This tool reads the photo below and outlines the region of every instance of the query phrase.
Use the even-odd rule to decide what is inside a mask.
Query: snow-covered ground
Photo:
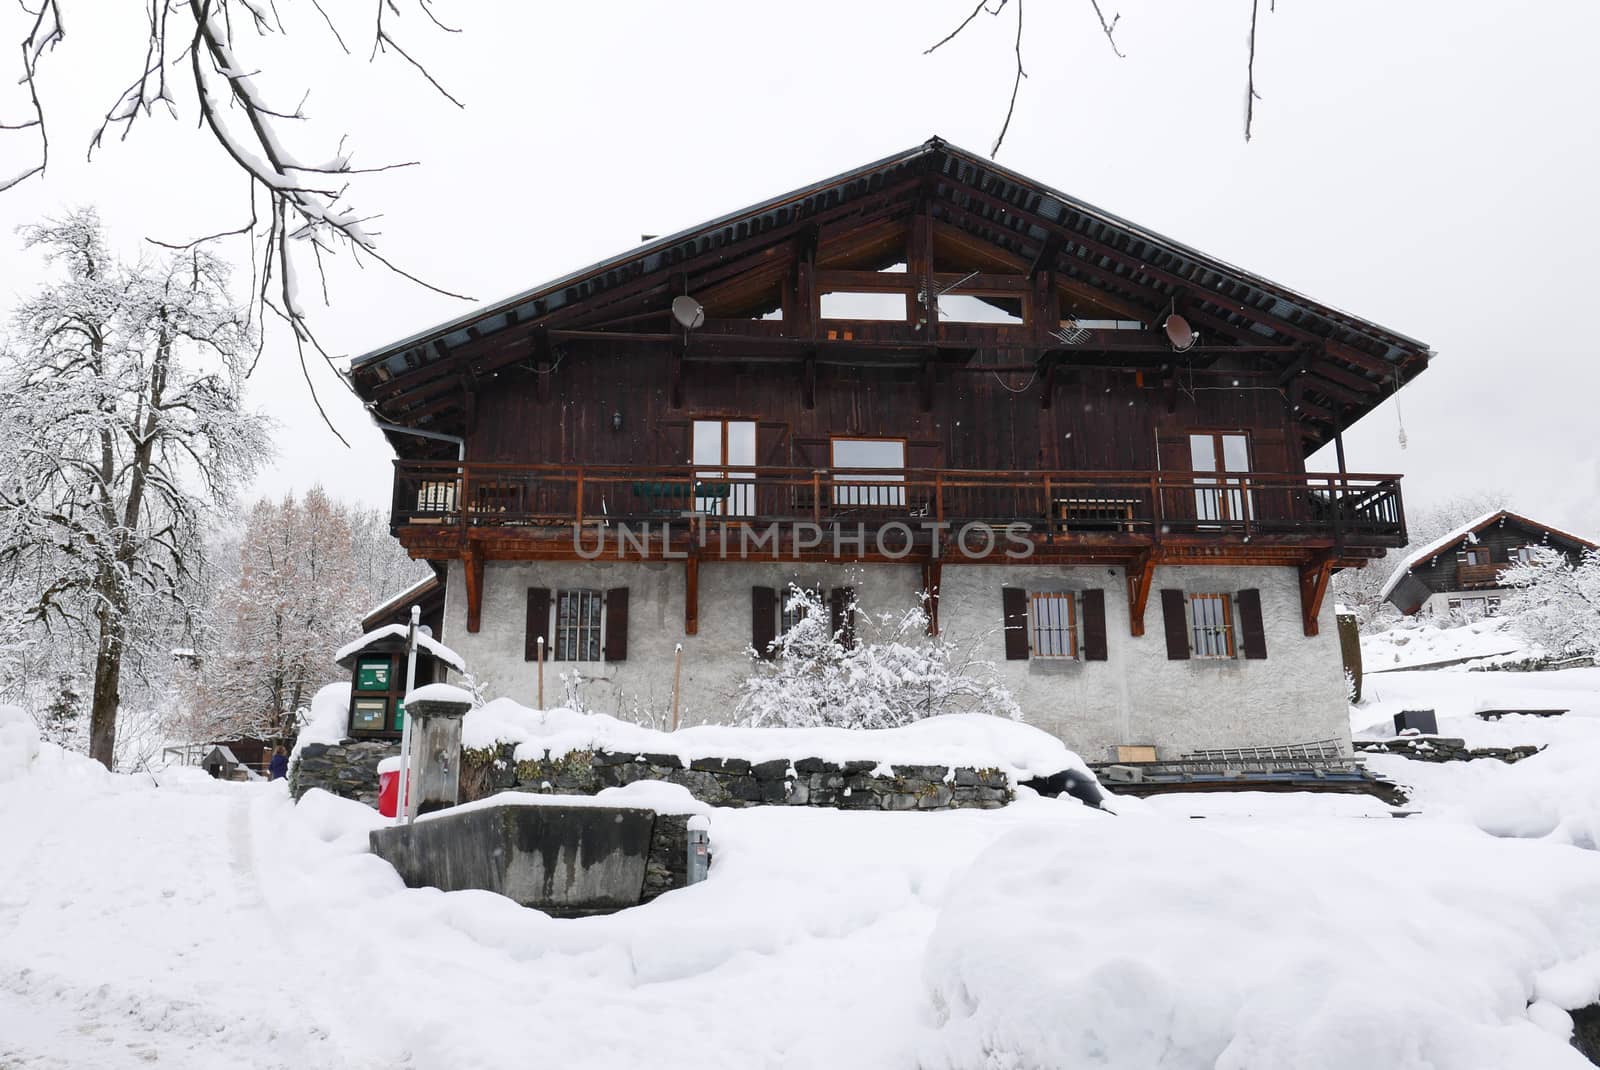
[[[1523,658],[1535,652],[1533,645],[1511,628],[1511,620],[1506,617],[1493,617],[1459,625],[1444,627],[1423,618],[1411,618],[1385,630],[1364,633],[1361,638],[1363,668],[1369,674],[1384,675],[1390,670],[1494,657]]]
[[[1118,815],[1028,795],[1001,812],[851,813],[780,807],[713,811],[714,866],[709,881],[615,916],[559,921],[488,894],[409,890],[364,848],[373,811],[317,792],[295,807],[280,784],[225,784],[176,769],[151,777],[113,776],[47,745],[29,759],[17,732],[0,736],[0,932],[0,1067],[590,1067],[1151,1068],[1581,1068],[1564,1010],[1600,999],[1600,853],[1596,846],[1600,669],[1576,674],[1386,674],[1356,722],[1425,700],[1453,719],[1493,688],[1523,687],[1572,698],[1576,716],[1524,726],[1550,749],[1522,763],[1426,767],[1392,758],[1392,776],[1419,785],[1419,816],[1394,821],[1382,805],[1342,796],[1183,796],[1117,801]],[[1558,819],[1546,828],[1527,821],[1533,796]],[[1473,730],[1515,736],[1522,727],[1505,722]]]

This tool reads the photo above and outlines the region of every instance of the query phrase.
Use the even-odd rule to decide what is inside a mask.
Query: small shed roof
[[[351,667],[351,659],[365,651],[383,649],[396,643],[403,645],[409,629],[407,625],[391,624],[367,633],[343,647],[335,654],[334,661],[347,669]],[[439,659],[456,671],[464,673],[466,669],[464,659],[450,648],[426,635],[419,633],[417,638],[419,649]]]
[[[243,764],[236,756],[230,748],[224,745],[216,745],[205,755],[200,764],[206,766],[217,764],[236,766]]]

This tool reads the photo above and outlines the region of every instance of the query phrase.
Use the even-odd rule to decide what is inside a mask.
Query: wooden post
[[[672,690],[672,731],[677,731],[679,726],[680,696],[680,690],[682,655],[682,643],[676,645],[675,654],[675,663]]]
[[[684,630],[686,635],[695,635],[698,631],[698,571],[699,559],[692,546],[689,555],[685,560],[685,615]]]
[[[537,698],[538,708],[541,712],[545,709],[544,688],[545,636],[541,635],[537,637]]]

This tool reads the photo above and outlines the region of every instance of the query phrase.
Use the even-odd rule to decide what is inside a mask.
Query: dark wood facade
[[[1500,590],[1502,572],[1517,561],[1520,552],[1541,546],[1560,552],[1570,564],[1576,564],[1585,552],[1597,548],[1594,543],[1508,511],[1499,511],[1427,546],[1410,559],[1388,595],[1389,601],[1407,615],[1416,613],[1433,594]]]
[[[1309,633],[1333,569],[1360,565],[1406,539],[1398,478],[1343,472],[1342,430],[1427,366],[1427,347],[1213,260],[938,141],[658,242],[357,360],[351,377],[399,451],[393,528],[414,556],[464,562],[469,630],[475,630],[485,560],[573,558],[584,525],[654,520],[690,574],[686,627],[694,630],[694,568],[709,523],[807,522],[887,525],[910,520],[1017,525],[1040,560],[1123,565],[1136,635],[1157,562],[1297,566]],[[754,437],[751,452],[709,467],[694,445],[694,421],[734,420]],[[867,470],[840,462],[835,439],[901,442],[894,467]],[[937,531],[918,535],[911,549],[936,588],[939,567],[960,560]],[[869,297],[892,310],[875,318],[840,318],[828,295]],[[1340,472],[1308,475],[1304,456],[1323,442],[1340,441]],[[693,317],[674,315],[673,300],[687,296]]]

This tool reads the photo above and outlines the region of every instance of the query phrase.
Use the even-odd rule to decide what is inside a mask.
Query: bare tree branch
[[[348,253],[360,266],[363,253],[392,273],[443,296],[469,301],[471,297],[437,285],[399,266],[376,248],[377,232],[368,227],[377,214],[357,212],[349,201],[350,178],[416,166],[416,160],[357,167],[342,135],[331,159],[303,159],[288,147],[285,124],[304,122],[308,88],[291,111],[275,105],[239,49],[237,34],[286,38],[290,33],[277,0],[145,0],[145,43],[138,71],[105,113],[87,145],[91,159],[110,129],[119,128],[119,140],[125,140],[138,120],[160,107],[175,118],[179,108],[167,80],[168,68],[185,62],[198,106],[198,123],[247,179],[251,223],[180,243],[148,239],[164,249],[193,248],[207,242],[248,238],[252,271],[251,320],[270,311],[293,330],[304,373],[306,342],[332,362],[313,330],[296,287],[296,260],[311,256],[327,303],[328,289],[324,254]],[[0,179],[0,192],[46,170],[49,146],[36,76],[40,57],[64,38],[56,0],[40,0],[29,34],[22,42],[22,78],[33,100],[34,117],[25,122],[0,125],[0,131],[40,130],[41,150],[37,162],[12,178]],[[402,14],[402,0],[378,0],[374,14],[372,59],[390,51],[423,76],[433,90],[459,108],[462,104],[394,34],[394,20]],[[349,54],[348,42],[321,0],[301,0],[300,9],[313,13],[340,49]],[[440,32],[459,33],[440,19],[429,0],[414,0],[417,10]],[[265,193],[270,211],[258,212],[257,193]]]
[[[1244,138],[1247,143],[1252,139],[1253,107],[1255,101],[1260,98],[1254,87],[1253,72],[1259,0],[1252,0],[1251,18],[1248,38],[1247,87],[1244,132]]]
[[[1101,27],[1114,53],[1120,58],[1126,58],[1117,46],[1114,36],[1114,30],[1120,18],[1120,13],[1115,13],[1108,23],[1100,6],[1099,0],[1090,0]]]

